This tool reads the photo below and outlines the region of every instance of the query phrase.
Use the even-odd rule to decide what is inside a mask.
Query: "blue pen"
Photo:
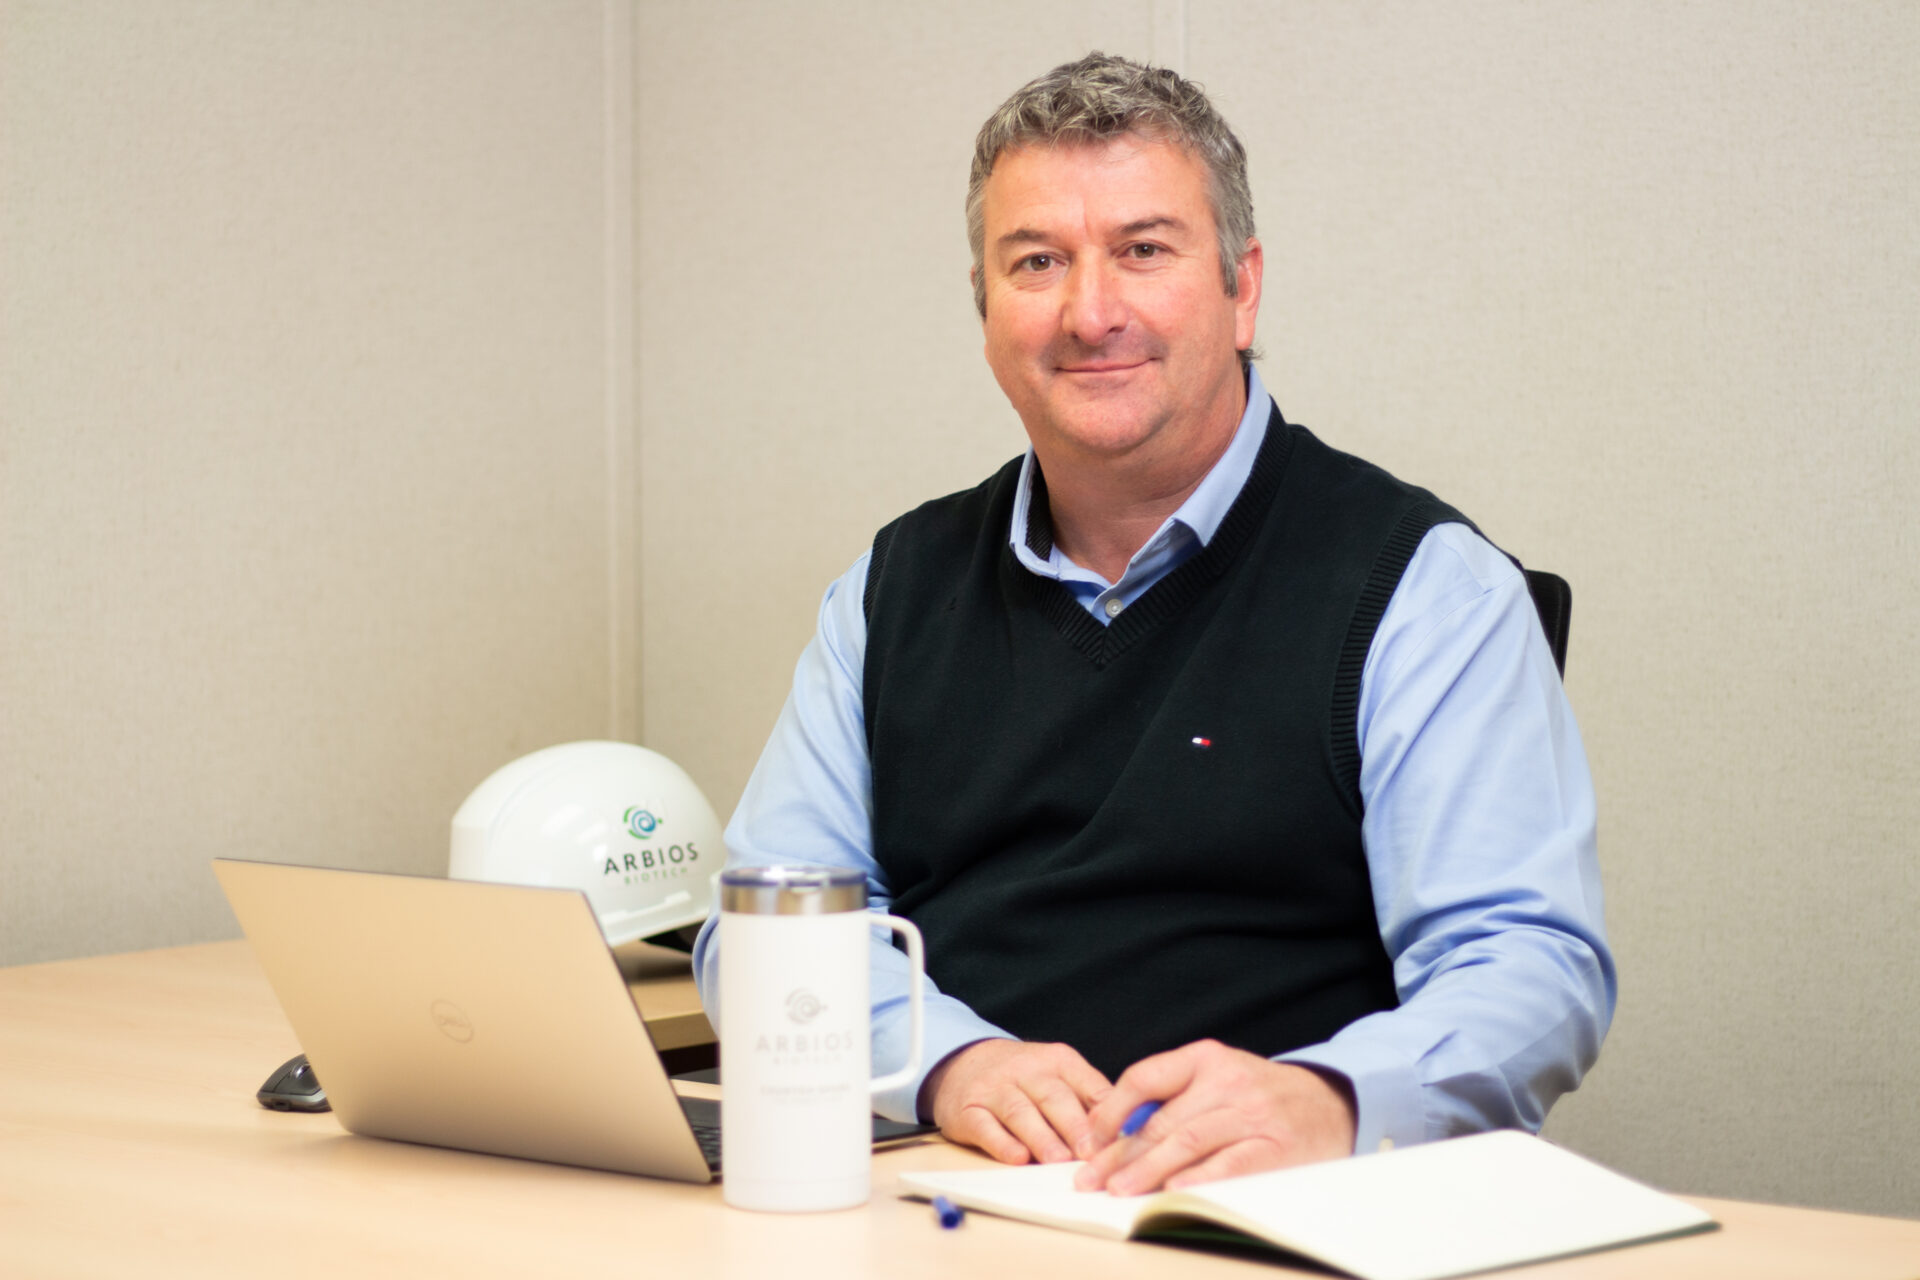
[[[943,1195],[936,1195],[931,1202],[940,1225],[944,1229],[953,1229],[960,1225],[964,1217],[964,1211]]]
[[[1136,1135],[1162,1106],[1160,1101],[1148,1101],[1140,1104],[1131,1112],[1120,1128],[1120,1136],[1129,1137]]]

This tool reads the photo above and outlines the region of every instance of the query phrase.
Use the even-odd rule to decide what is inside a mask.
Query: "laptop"
[[[219,858],[212,861],[218,879],[341,1125],[354,1134],[691,1182],[709,1182],[719,1175],[719,1102],[678,1096],[583,892]],[[934,1131],[875,1117],[876,1143]]]

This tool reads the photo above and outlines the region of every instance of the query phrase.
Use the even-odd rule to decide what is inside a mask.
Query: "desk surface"
[[[985,1159],[935,1139],[876,1157],[874,1202],[864,1210],[786,1217],[728,1210],[716,1186],[698,1187],[353,1137],[330,1116],[267,1112],[252,1099],[262,1077],[299,1047],[245,944],[236,942],[0,969],[0,1273],[10,1276],[611,1275],[647,1274],[788,1279],[1057,1273],[1124,1278],[1309,1275],[1282,1266],[1157,1246],[1117,1244],[973,1214],[959,1231],[939,1231],[926,1206],[894,1197],[899,1170],[979,1166]],[[1920,1274],[1920,1222],[1699,1199],[1725,1226],[1712,1234],[1497,1273],[1518,1280],[1731,1278],[1746,1280],[1911,1280]],[[654,972],[634,985],[649,1023],[689,1013],[686,978]]]

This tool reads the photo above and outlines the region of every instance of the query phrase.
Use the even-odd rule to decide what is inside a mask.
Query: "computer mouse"
[[[289,1060],[271,1074],[256,1094],[259,1104],[270,1109],[309,1112],[323,1112],[331,1109],[324,1091],[304,1053]]]

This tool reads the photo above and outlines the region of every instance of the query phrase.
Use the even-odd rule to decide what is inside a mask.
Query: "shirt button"
[[[1109,618],[1115,618],[1122,612],[1125,607],[1124,603],[1118,598],[1109,598],[1104,605],[1104,610]]]

